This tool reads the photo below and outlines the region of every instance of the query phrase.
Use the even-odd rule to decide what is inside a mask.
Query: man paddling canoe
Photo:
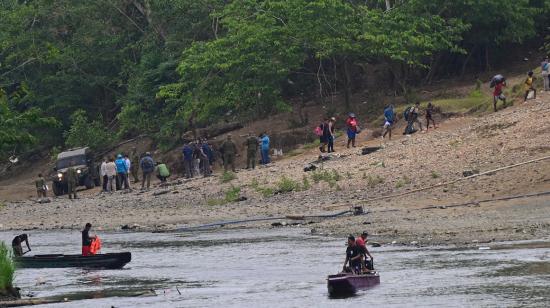
[[[92,249],[92,245],[94,241],[98,240],[97,236],[93,235],[94,236],[90,236],[89,233],[92,227],[91,223],[87,223],[85,226],[84,230],[82,232],[82,255],[84,256],[88,256],[95,255],[96,251],[96,249]]]
[[[31,250],[28,239],[28,235],[26,234],[22,234],[15,237],[12,242],[12,247],[14,255],[17,257],[23,256],[23,255]],[[28,249],[28,251],[27,252],[23,252],[23,250],[22,243],[25,242]]]
[[[362,267],[361,262],[363,254],[362,255],[362,250],[357,244],[354,236],[350,235],[348,238],[348,246],[346,250],[346,257],[343,268],[344,271],[347,271],[347,265],[349,261],[349,267],[352,272],[357,274],[361,273],[361,269]]]

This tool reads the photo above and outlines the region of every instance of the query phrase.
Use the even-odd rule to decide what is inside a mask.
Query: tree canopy
[[[543,45],[542,40],[548,33],[550,0],[459,0],[349,1],[335,0],[108,0],[86,1],[60,0],[5,0],[0,3],[0,75],[2,124],[1,155],[28,150],[30,145],[56,146],[73,146],[85,142],[99,148],[116,139],[147,133],[169,148],[185,131],[236,117],[252,119],[291,109],[295,97],[307,97],[319,100],[338,93],[343,94],[348,105],[355,89],[361,88],[365,65],[384,65],[396,77],[396,91],[406,92],[409,85],[451,71],[490,69],[493,61],[506,54],[506,47],[531,40]]]

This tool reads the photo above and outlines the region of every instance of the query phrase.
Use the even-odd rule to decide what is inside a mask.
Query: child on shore
[[[524,83],[525,90],[524,103],[526,103],[530,92],[533,91],[534,95],[533,94],[533,99],[536,99],[536,90],[533,85],[534,80],[533,79],[533,72],[531,71],[528,72],[528,76],[526,79]]]

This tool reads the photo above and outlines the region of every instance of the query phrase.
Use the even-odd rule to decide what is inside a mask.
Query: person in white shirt
[[[108,162],[108,158],[106,157],[104,157],[102,164],[101,162],[100,170],[100,174],[102,181],[102,191],[105,192],[107,191],[108,177],[107,178],[106,167]]]
[[[108,178],[107,187],[107,191],[111,193],[112,193],[113,189],[113,183],[117,174],[116,166],[114,162],[114,159],[111,157],[106,165],[106,174]]]

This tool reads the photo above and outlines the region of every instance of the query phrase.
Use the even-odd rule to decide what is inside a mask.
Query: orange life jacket
[[[90,247],[90,254],[93,255],[97,254],[101,248],[101,242],[100,238],[96,236],[96,238],[92,240]]]

